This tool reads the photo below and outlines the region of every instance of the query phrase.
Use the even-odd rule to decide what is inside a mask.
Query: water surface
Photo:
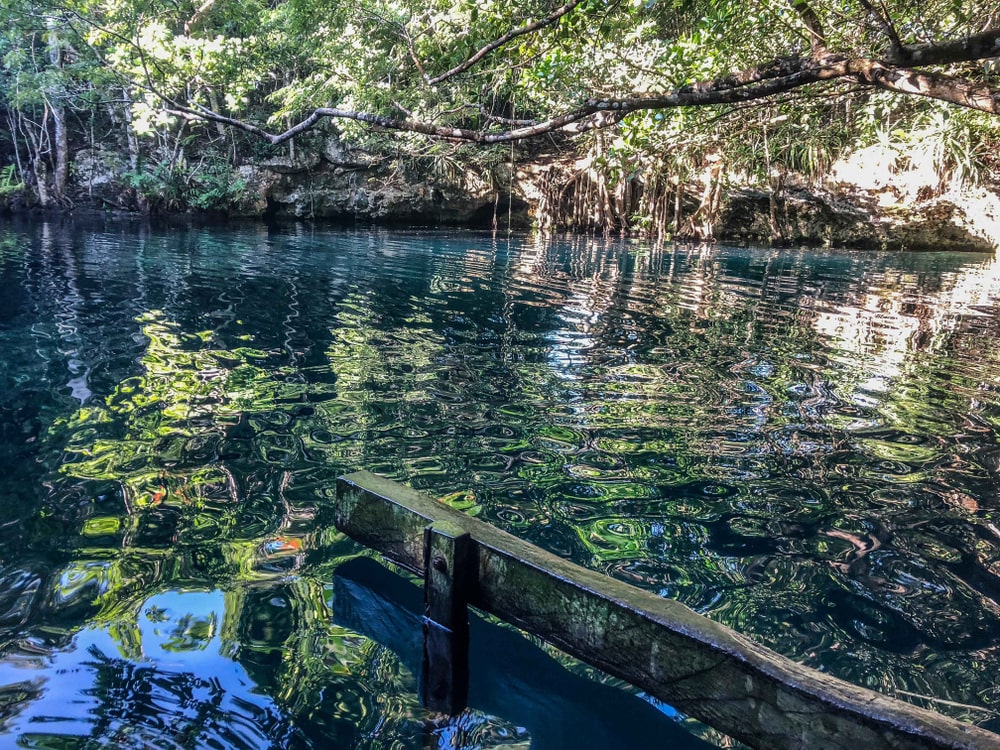
[[[446,233],[339,232],[300,227],[183,228],[43,223],[0,228],[0,736],[28,747],[162,746],[197,747],[422,746],[424,727],[411,672],[390,650],[331,620],[332,571],[357,550],[329,525],[334,476],[360,468],[387,475],[583,565],[671,597],[815,668],[965,720],[997,727],[1000,626],[1000,444],[1000,264],[985,256],[745,249]],[[468,747],[525,743],[527,731],[499,717],[480,717],[460,730]]]

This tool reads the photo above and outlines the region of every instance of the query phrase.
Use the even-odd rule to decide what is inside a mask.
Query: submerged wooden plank
[[[470,534],[474,542],[476,567],[469,593],[470,604],[498,616],[542,638],[570,654],[636,686],[733,737],[759,748],[825,748],[851,750],[875,748],[1000,748],[1000,736],[853,685],[795,663],[680,604],[575,565],[478,520],[443,505],[414,490],[364,471],[338,479],[337,528],[413,571],[424,574],[424,529],[434,520],[446,520]]]

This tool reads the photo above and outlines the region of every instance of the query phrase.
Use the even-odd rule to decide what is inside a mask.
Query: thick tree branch
[[[436,85],[469,69],[490,54],[516,38],[529,34],[551,25],[570,12],[584,0],[571,0],[547,16],[513,29],[482,47],[460,64],[437,76],[430,78],[427,82],[431,85]]]
[[[981,33],[942,44],[918,44],[902,46],[896,53],[889,56],[886,61],[891,64],[916,66],[933,65],[943,65],[991,58],[1000,56],[1000,29],[989,29]]]
[[[862,85],[909,95],[927,97],[994,114],[1000,114],[1000,87],[899,64],[896,60],[913,60],[914,65],[940,65],[1000,56],[1000,31],[988,31],[963,40],[941,45],[904,45],[888,59],[882,60],[828,53],[818,56],[777,58],[761,65],[711,80],[685,85],[661,94],[628,97],[620,99],[592,99],[580,107],[539,122],[523,123],[502,132],[443,126],[428,122],[394,118],[373,113],[327,107],[317,108],[303,120],[282,133],[272,134],[253,124],[220,114],[198,105],[184,106],[167,100],[176,112],[231,126],[263,138],[273,145],[278,145],[313,127],[324,118],[352,120],[385,129],[416,133],[443,139],[484,144],[509,143],[556,131],[576,133],[613,124],[632,112],[691,106],[737,104],[770,97],[824,81],[846,80]]]
[[[799,15],[810,36],[812,56],[815,58],[825,54],[827,48],[826,43],[826,37],[820,20],[810,4],[804,0],[790,0],[791,5]]]
[[[898,53],[902,46],[901,41],[887,14],[875,8],[873,4],[867,0],[859,0],[861,5],[869,16],[878,27],[881,32],[888,40],[893,53]]]
[[[870,60],[857,60],[850,63],[848,76],[856,81],[894,92],[943,100],[960,106],[1000,115],[1000,89],[986,85],[931,72],[892,66]]]
[[[682,87],[668,94],[613,100],[591,100],[579,108],[539,122],[502,132],[488,132],[465,128],[442,126],[426,122],[393,118],[372,113],[324,107],[316,109],[302,121],[282,133],[272,134],[253,124],[219,114],[200,106],[190,107],[174,104],[173,109],[177,112],[228,125],[263,138],[273,145],[278,145],[310,129],[325,118],[354,120],[385,129],[417,133],[439,138],[486,144],[507,143],[531,138],[554,131],[577,133],[614,124],[631,112],[687,106],[698,106],[744,102],[785,92],[824,79],[821,71],[810,65],[783,77],[771,76],[755,85],[745,86],[733,85],[729,78],[717,88],[710,82]],[[847,76],[846,68],[839,76]]]
[[[184,31],[185,35],[190,36],[201,21],[211,10],[215,3],[215,0],[204,0],[200,6],[196,9],[194,13],[184,24]]]

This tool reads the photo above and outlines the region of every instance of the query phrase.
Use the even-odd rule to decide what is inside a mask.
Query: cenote
[[[451,723],[434,722],[419,705],[410,631],[369,599],[349,599],[380,575],[329,522],[337,475],[362,468],[398,480],[570,560],[683,603],[810,667],[995,731],[1000,725],[1000,484],[1000,264],[989,256],[659,245],[635,241],[438,232],[339,231],[306,226],[158,227],[140,224],[37,221],[0,229],[0,746],[43,748],[150,747],[580,747],[573,730],[596,704],[615,707],[619,737],[592,746],[641,747],[633,729],[672,712],[489,623],[495,660],[479,665],[483,704]],[[512,674],[548,664],[527,709]]]

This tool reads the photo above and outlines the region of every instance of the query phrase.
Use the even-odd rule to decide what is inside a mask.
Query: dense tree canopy
[[[139,163],[156,150],[155,163],[181,161],[193,135],[212,143],[227,164],[266,144],[277,145],[331,122],[353,139],[386,138],[378,132],[399,132],[393,148],[426,148],[427,138],[484,145],[591,132],[579,142],[585,151],[595,131],[613,130],[600,146],[602,163],[624,175],[652,159],[679,162],[712,149],[724,151],[729,167],[771,172],[775,165],[806,171],[821,169],[844,146],[932,132],[944,146],[941,158],[971,174],[980,169],[1000,111],[1000,10],[992,0],[850,0],[771,0],[751,4],[729,0],[530,0],[514,4],[492,0],[283,0],[142,0],[2,0],[0,103],[10,130],[0,147],[46,203],[62,199],[70,172],[70,130],[107,143],[106,133],[126,145],[137,184],[149,174]],[[205,190],[222,190],[222,176]]]
[[[380,2],[343,7],[338,3],[308,7],[309,18],[337,18],[336,23],[295,27],[309,39],[303,74],[279,92],[295,114],[312,109],[303,120],[275,135],[196,100],[161,96],[187,114],[237,125],[277,143],[294,136],[324,117],[341,118],[438,137],[492,143],[530,138],[555,130],[581,130],[616,123],[630,113],[687,106],[736,105],[829,83],[931,98],[1000,115],[1000,92],[992,67],[980,61],[1000,57],[1000,28],[994,28],[998,11],[984,3],[890,3],[768,2],[752,5],[736,2],[602,2],[572,0],[554,9],[544,4],[466,3],[432,5]],[[512,117],[517,104],[523,119]]]

